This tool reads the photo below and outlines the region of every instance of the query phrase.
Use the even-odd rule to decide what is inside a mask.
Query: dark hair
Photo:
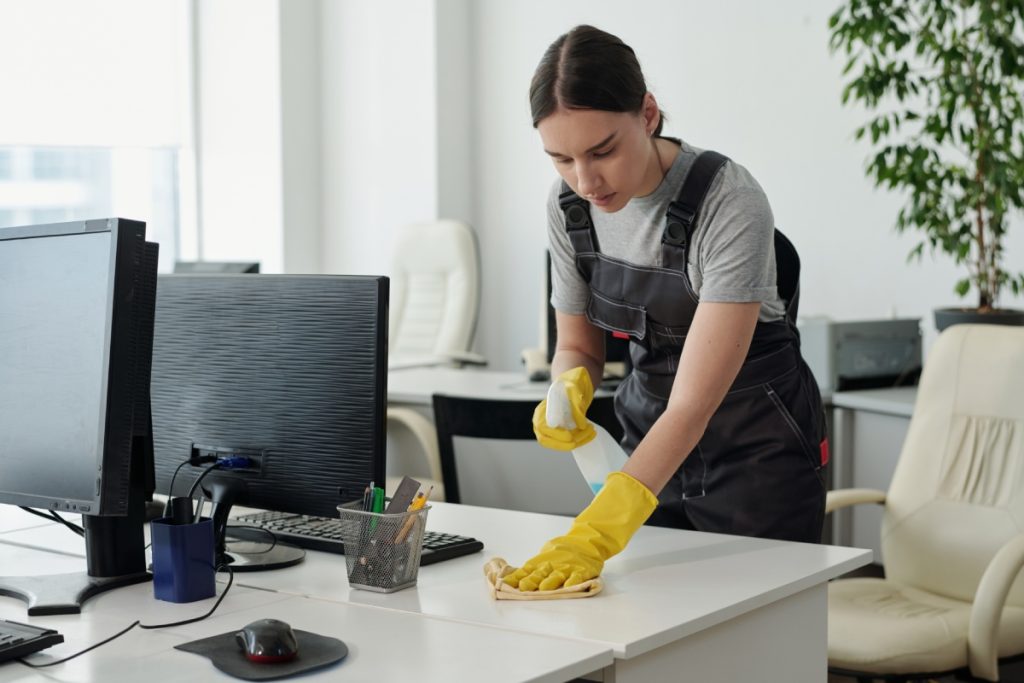
[[[640,113],[642,109],[647,87],[634,51],[618,37],[588,25],[579,25],[559,37],[546,50],[533,76],[530,87],[530,101],[533,127],[560,107],[571,109],[592,109],[615,112]],[[660,119],[653,136],[660,136],[665,118],[664,113],[659,110]]]

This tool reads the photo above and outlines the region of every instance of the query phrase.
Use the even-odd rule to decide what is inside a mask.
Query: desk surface
[[[599,643],[611,648],[619,658],[633,657],[791,595],[870,562],[870,550],[794,543],[648,527],[641,528],[623,553],[609,561],[602,576],[607,584],[601,596],[583,600],[527,602],[492,600],[481,571],[486,559],[499,555],[514,565],[529,558],[550,538],[568,530],[570,518],[440,503],[429,512],[427,529],[474,536],[484,542],[485,552],[420,568],[417,587],[386,595],[348,588],[343,557],[312,553],[301,565],[273,572],[247,575],[239,579],[243,584],[330,600],[406,611],[462,622]]]
[[[461,369],[440,367],[392,369],[388,374],[388,402],[393,403],[406,403],[430,405],[432,393],[479,398],[506,400],[517,398],[539,401],[545,397],[550,382],[528,382],[525,372],[503,372],[469,368]]]
[[[153,680],[182,682],[236,680],[216,670],[206,658],[172,649],[177,645],[200,638],[236,630],[250,622],[267,617],[279,618],[299,629],[339,638],[347,644],[351,652],[343,663],[306,676],[302,680],[407,681],[443,683],[478,679],[484,670],[489,681],[564,681],[608,666],[614,661],[610,649],[601,645],[483,627],[399,611],[325,601],[244,587],[238,578],[214,616],[194,624],[157,630],[134,630],[84,656],[40,671],[12,662],[0,666],[0,681],[21,683],[49,681],[130,682]],[[215,598],[188,604],[176,604],[154,600],[150,583],[118,589],[90,599],[80,615],[26,617],[23,602],[0,596],[0,617],[57,629],[66,641],[33,657],[33,661],[42,662],[68,656],[113,634],[137,620],[150,624],[178,621],[206,612]],[[84,558],[6,545],[0,539],[0,549],[5,573],[45,574],[84,570]]]
[[[529,558],[548,538],[565,532],[571,520],[562,517],[439,503],[431,506],[427,528],[474,536],[485,542],[485,552],[421,568],[417,587],[383,595],[348,587],[344,557],[311,552],[299,566],[269,572],[237,574],[235,600],[229,595],[224,617],[241,610],[244,599],[277,601],[283,596],[311,599],[316,615],[324,602],[428,620],[429,633],[414,635],[428,643],[441,643],[436,634],[455,626],[472,629],[454,643],[472,642],[478,645],[467,649],[509,653],[510,661],[535,647],[525,642],[521,649],[508,647],[510,633],[548,643],[559,653],[561,641],[574,641],[593,649],[573,650],[563,667],[597,670],[602,651],[627,660],[788,598],[871,561],[871,551],[645,527],[640,530],[623,553],[608,562],[603,576],[607,585],[602,595],[586,600],[527,602],[491,600],[481,569],[486,559],[497,554],[514,564]],[[13,568],[37,551],[27,546],[37,545],[58,550],[59,564],[80,563],[81,540],[55,524],[39,528],[25,528],[0,534],[4,573],[28,573]],[[148,586],[117,590],[88,603],[85,614],[125,616],[135,614],[151,621],[164,621],[168,607],[151,599]],[[25,614],[21,603],[0,596],[0,616],[7,618]],[[485,638],[481,631],[499,634],[500,648],[486,648],[473,638]],[[491,657],[484,666],[486,671],[522,671]],[[213,623],[238,627],[237,619],[211,623],[209,633],[221,632]],[[170,658],[167,641],[152,645]],[[351,629],[338,631],[343,640],[352,640]],[[314,623],[330,625],[330,617],[315,617]],[[169,606],[184,615],[189,606]],[[77,623],[75,617],[45,617]],[[83,637],[76,642],[94,642],[100,638]],[[47,567],[44,573],[69,570]],[[263,603],[244,606],[258,611]],[[205,626],[188,634],[207,633]]]
[[[832,394],[831,402],[834,407],[857,409],[873,412],[908,417],[912,415],[918,387],[895,387],[891,388],[836,392]]]

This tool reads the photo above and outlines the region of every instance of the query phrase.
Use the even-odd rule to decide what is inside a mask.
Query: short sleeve
[[[718,204],[707,226],[699,248],[699,262],[701,273],[700,300],[710,302],[762,302],[774,300],[777,296],[774,250],[774,218],[766,196],[758,188],[742,188],[726,194]]]

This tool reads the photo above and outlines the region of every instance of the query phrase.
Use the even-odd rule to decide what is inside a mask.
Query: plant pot
[[[1013,325],[1024,325],[1024,310],[1008,309],[994,309],[988,312],[981,312],[977,309],[963,308],[934,309],[936,329],[940,332],[954,324],[990,324]]]

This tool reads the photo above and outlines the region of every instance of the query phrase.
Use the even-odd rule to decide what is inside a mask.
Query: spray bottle
[[[622,468],[628,457],[613,437],[602,426],[591,423],[596,433],[595,438],[585,444],[574,449],[573,456],[580,471],[595,496],[603,486],[607,475]],[[571,408],[564,384],[561,380],[556,380],[550,387],[548,392],[545,418],[549,426],[557,428],[574,429],[579,426],[573,417]]]

